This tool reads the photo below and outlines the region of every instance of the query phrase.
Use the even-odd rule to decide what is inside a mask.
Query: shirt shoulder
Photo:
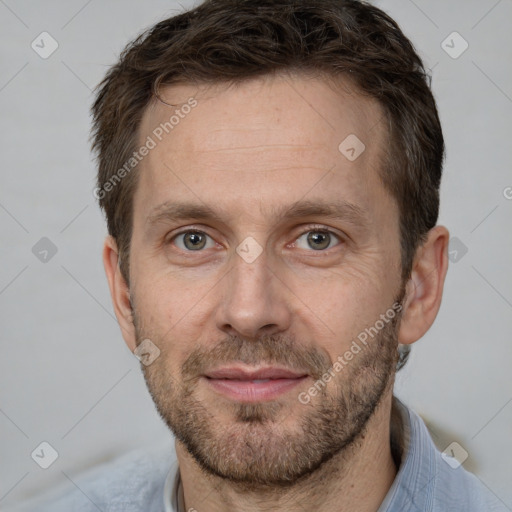
[[[454,469],[443,458],[442,454],[436,449],[436,462],[437,470],[435,476],[435,484],[433,487],[433,505],[432,512],[462,511],[467,512],[510,512],[508,508],[484,485],[478,477],[460,466]]]
[[[165,480],[170,470],[177,464],[174,448],[170,443],[160,443],[149,448],[133,450],[109,462],[95,468],[75,478],[68,474],[62,487],[50,494],[46,494],[16,507],[7,512],[96,512],[100,510],[104,512],[164,512],[163,500]]]
[[[458,464],[446,459],[434,444],[426,426],[422,419],[412,410],[395,397],[396,405],[400,409],[403,426],[403,454],[399,469],[395,480],[378,512],[401,512],[405,510],[414,512],[510,512],[506,505],[474,475]]]

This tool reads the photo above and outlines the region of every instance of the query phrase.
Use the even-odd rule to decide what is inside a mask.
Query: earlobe
[[[406,298],[399,331],[398,341],[402,344],[410,344],[421,338],[428,330],[434,322],[440,307],[444,283],[448,265],[447,251],[449,236],[448,230],[442,226],[437,226],[429,231],[427,239],[423,245],[418,248],[409,280],[406,286]]]
[[[132,306],[130,299],[130,290],[119,268],[119,256],[116,242],[110,235],[105,238],[103,253],[103,260],[105,271],[109,286],[112,301],[115,313],[125,341],[132,352],[136,347],[136,335],[133,320]]]

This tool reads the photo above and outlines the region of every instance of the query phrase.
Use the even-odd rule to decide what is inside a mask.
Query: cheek
[[[139,286],[136,293],[137,320],[140,325],[139,337],[151,339],[160,349],[168,368],[180,368],[186,358],[199,343],[199,338],[204,326],[204,314],[205,294],[204,289],[208,290],[210,287],[195,287],[184,285],[178,288],[175,281],[171,279],[165,280],[161,279],[157,282],[151,282],[147,279],[143,289]]]
[[[344,269],[331,273],[328,277],[318,280],[311,280],[306,287],[303,281],[297,281],[295,285],[300,292],[300,300],[307,306],[302,308],[303,320],[306,324],[306,329],[312,333],[314,343],[320,345],[329,355],[330,359],[334,360],[348,349],[352,341],[366,328],[372,326],[391,305],[393,298],[393,292],[382,276],[375,273]]]
[[[134,290],[137,301],[137,309],[146,319],[151,321],[151,326],[158,326],[160,333],[164,327],[168,330],[179,322],[186,321],[189,316],[194,314],[194,308],[198,305],[205,293],[210,287],[205,283],[198,283],[182,277],[178,271],[164,274],[153,272],[154,263],[148,261],[144,270],[139,268],[137,273],[133,272],[137,277]]]

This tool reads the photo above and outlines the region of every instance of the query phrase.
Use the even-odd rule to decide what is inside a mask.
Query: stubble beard
[[[292,369],[305,370],[317,381],[333,365],[326,355],[315,348],[304,348],[290,339],[279,336],[264,336],[255,342],[232,336],[223,340],[213,349],[196,348],[187,358],[178,377],[170,374],[165,365],[167,359],[165,348],[171,344],[159,339],[151,339],[162,351],[161,356],[149,366],[143,366],[144,377],[159,414],[176,437],[206,473],[220,477],[247,489],[288,487],[311,474],[336,455],[342,455],[364,434],[366,425],[384,396],[394,375],[398,357],[398,330],[400,316],[398,312],[336,376],[323,387],[318,385],[318,394],[307,404],[301,404],[292,393],[293,407],[289,395],[287,401],[248,403],[221,400],[216,404],[203,402],[197,395],[196,390],[200,374],[217,364],[239,362],[251,365],[265,363],[282,365]],[[216,415],[219,408],[230,417],[229,423],[221,423]],[[138,343],[147,337],[135,320]],[[294,413],[297,419],[286,428],[284,421],[293,417]]]

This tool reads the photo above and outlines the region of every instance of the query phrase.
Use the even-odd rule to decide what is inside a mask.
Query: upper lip
[[[205,375],[206,377],[214,379],[252,380],[273,379],[292,379],[306,376],[306,373],[294,371],[288,369],[276,367],[268,367],[257,369],[252,369],[236,367],[224,367],[209,371]]]

